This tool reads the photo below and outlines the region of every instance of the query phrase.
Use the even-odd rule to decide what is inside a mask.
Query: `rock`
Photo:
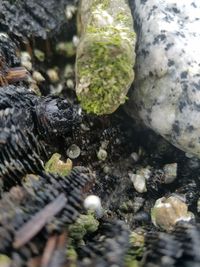
[[[165,197],[156,200],[155,204],[151,211],[151,218],[154,225],[168,231],[173,230],[173,229],[177,222],[182,221],[189,221],[193,219],[194,219],[194,217],[193,213],[188,211],[188,207],[184,200],[182,199],[178,196],[171,196],[167,198]]]
[[[149,168],[147,166],[146,168],[142,168],[137,171],[136,174],[130,173],[129,176],[132,182],[134,187],[137,192],[142,193],[147,192],[146,184],[146,180],[148,180],[151,174],[151,172]]]
[[[127,109],[130,115],[134,117],[139,116],[146,125],[161,135],[177,147],[200,158],[200,63],[200,52],[199,48],[200,32],[200,2],[197,0],[186,0],[180,1],[170,0],[146,0],[131,1],[133,14],[135,21],[138,40],[136,52],[137,57],[136,60],[134,89],[130,93],[130,97]]]
[[[109,114],[115,111],[119,106],[125,102],[127,93],[134,79],[134,73],[133,68],[135,61],[135,51],[134,47],[136,42],[135,32],[133,30],[133,21],[130,8],[125,0],[81,0],[79,6],[78,27],[80,34],[80,41],[77,48],[76,61],[76,93],[83,109],[90,113],[94,113],[100,115]]]
[[[172,163],[168,164],[165,164],[163,168],[165,176],[164,174],[164,178],[165,184],[169,184],[173,182],[174,182],[174,181],[177,177],[177,163]]]

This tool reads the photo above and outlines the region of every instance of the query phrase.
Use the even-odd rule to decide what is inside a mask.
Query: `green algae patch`
[[[133,231],[130,235],[129,245],[130,245],[129,249],[125,257],[125,267],[139,267],[140,265],[140,261],[142,258],[144,251],[144,234],[143,232],[139,232],[139,233]]]
[[[0,266],[3,267],[7,267],[11,266],[12,262],[12,261],[8,256],[4,254],[0,254]]]
[[[65,176],[69,175],[70,172],[72,168],[72,161],[69,159],[68,158],[66,162],[64,162],[60,160],[61,156],[60,154],[56,153],[55,152],[45,165],[45,171],[50,173],[57,174],[62,175],[60,176]]]
[[[77,96],[83,108],[89,113],[94,113],[99,115],[113,113],[126,99],[126,95],[134,79],[134,73],[133,69],[135,61],[135,54],[134,49],[136,40],[136,36],[133,30],[133,21],[130,9],[125,0],[106,0],[102,1],[98,0],[82,0],[80,4],[78,26],[81,36],[79,45],[77,49],[76,62],[76,90]]]
[[[99,223],[92,213],[90,213],[86,215],[82,214],[74,224],[69,226],[69,235],[72,241],[72,243],[83,243],[83,238],[86,234],[95,232],[98,229]]]

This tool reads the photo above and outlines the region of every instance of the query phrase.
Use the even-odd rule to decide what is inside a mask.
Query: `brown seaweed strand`
[[[12,83],[27,79],[28,77],[29,72],[23,67],[16,67],[14,68],[10,68],[6,74],[5,76],[5,80],[9,83]]]
[[[49,204],[45,206],[42,210],[37,213],[26,223],[16,232],[14,241],[13,246],[13,247],[17,249],[24,245],[32,239],[45,225],[50,220],[64,208],[67,202],[67,198],[65,197],[64,193],[62,193],[54,200]]]
[[[57,239],[58,239],[57,235],[53,235],[55,236],[51,236],[48,240],[45,247],[42,258],[41,263],[41,267],[48,267],[50,261],[53,255],[55,248],[56,250]]]

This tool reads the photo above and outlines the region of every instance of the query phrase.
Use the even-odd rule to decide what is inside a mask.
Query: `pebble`
[[[47,72],[47,74],[51,82],[55,83],[59,81],[59,79],[58,72],[54,69],[48,69]]]
[[[38,83],[40,83],[44,81],[45,81],[45,79],[41,73],[37,71],[34,71],[32,75],[33,79]]]
[[[76,88],[75,87],[75,85],[72,79],[68,79],[66,82],[67,88],[72,89]]]
[[[197,202],[197,212],[200,213],[200,197]]]
[[[65,8],[65,13],[67,20],[71,20],[75,14],[77,10],[77,7],[73,5],[67,5],[66,10]]]
[[[173,182],[174,182],[177,177],[177,163],[173,163],[169,164],[166,164],[163,169],[164,171],[165,176],[164,178],[165,184],[169,184]]]
[[[146,168],[142,168],[138,170],[137,170],[136,174],[130,173],[129,176],[131,180],[133,183],[134,187],[137,192],[142,193],[147,192],[146,184],[146,180],[150,177],[151,172],[148,167]]]
[[[133,162],[138,162],[139,158],[139,157],[138,153],[134,152],[132,152],[130,156],[131,156],[131,158],[135,161]]]
[[[193,219],[194,217],[193,213],[192,213],[188,211],[188,207],[187,205],[181,197],[177,196],[171,196],[167,198],[165,197],[159,198],[161,199],[156,200],[155,204],[151,211],[151,218],[154,225],[167,231],[173,230],[174,227],[178,221],[189,221]]]
[[[44,62],[45,58],[45,53],[42,51],[38,49],[34,49],[34,54],[38,61],[43,62]]]
[[[21,66],[25,67],[28,71],[31,71],[32,70],[32,66],[31,57],[29,53],[27,52],[21,52],[20,58],[21,60]]]

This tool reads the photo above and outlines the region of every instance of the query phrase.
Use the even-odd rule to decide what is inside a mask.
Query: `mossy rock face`
[[[130,86],[134,79],[134,73],[133,69],[135,61],[135,55],[134,50],[136,37],[133,31],[133,22],[130,9],[126,1],[122,0],[118,1],[110,0],[102,1],[98,0],[94,1],[82,0],[79,12],[79,30],[81,33],[81,39],[77,50],[76,65],[76,92],[83,108],[88,112],[95,113],[99,115],[113,113],[118,107],[126,101],[126,95]]]

